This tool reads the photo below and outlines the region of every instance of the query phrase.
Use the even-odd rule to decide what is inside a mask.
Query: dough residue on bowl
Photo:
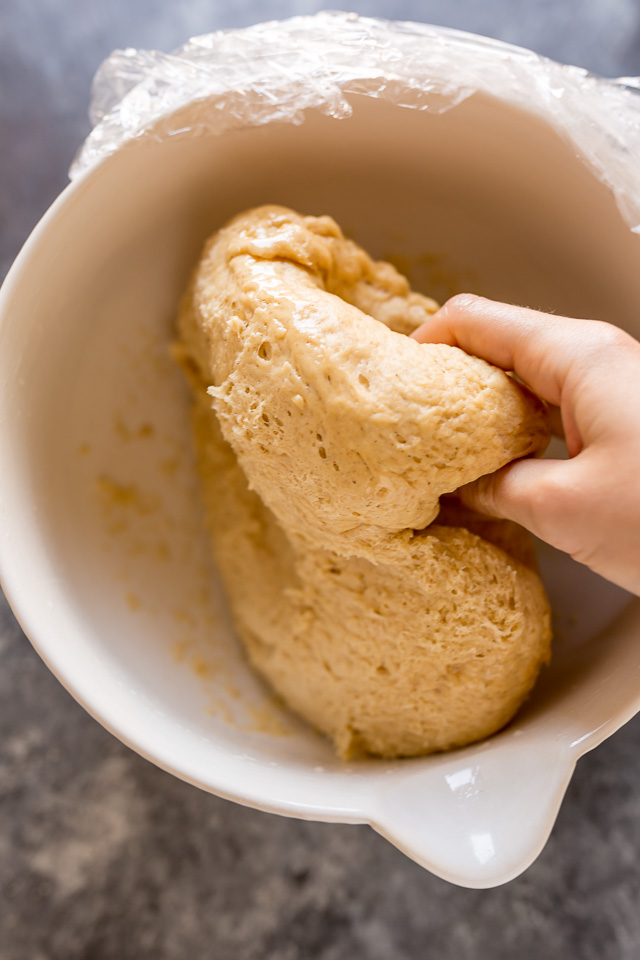
[[[550,651],[549,605],[535,567],[527,533],[509,523],[484,520],[464,510],[450,494],[461,485],[545,446],[548,434],[543,407],[504,372],[451,346],[419,344],[406,336],[438,308],[434,301],[409,289],[408,281],[389,264],[375,262],[327,217],[308,217],[270,205],[240,214],[209,240],[180,307],[178,355],[193,390],[195,435],[209,527],[234,619],[253,664],[294,711],[332,738],[341,755],[411,756],[463,745],[493,733],[508,722],[527,695]]]

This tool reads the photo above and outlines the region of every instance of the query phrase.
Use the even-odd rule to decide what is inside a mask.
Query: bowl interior
[[[640,239],[625,226],[610,194],[555,132],[536,118],[478,94],[441,116],[354,96],[352,118],[337,121],[310,110],[303,125],[277,124],[215,136],[178,136],[129,144],[67,190],[41,224],[14,268],[4,295],[2,444],[3,575],[11,602],[44,657],[82,703],[138,750],[206,788],[302,815],[362,819],[357,797],[365,781],[408,766],[373,762],[350,767],[337,763],[327,743],[280,708],[247,666],[236,644],[211,560],[203,527],[189,436],[187,391],[168,354],[177,303],[204,239],[231,215],[256,203],[277,202],[311,213],[329,213],[374,255],[393,259],[421,290],[442,299],[461,289],[571,315],[609,319],[640,336]],[[634,711],[640,658],[636,617],[616,631],[612,626],[629,597],[546,547],[541,549],[541,562],[554,608],[557,638],[554,661],[512,727],[479,749],[495,749],[513,734],[550,735],[591,745]],[[269,800],[263,782],[269,770],[289,779],[288,793],[280,786]],[[443,758],[426,758],[411,765],[437,765]],[[596,642],[603,629],[611,634],[606,645]]]

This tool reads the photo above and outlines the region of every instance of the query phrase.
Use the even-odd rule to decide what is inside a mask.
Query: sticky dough
[[[327,217],[306,217],[272,205],[239,215],[209,240],[182,303],[178,352],[194,392],[194,427],[209,526],[237,628],[252,661],[294,711],[332,738],[341,755],[413,756],[469,743],[496,731],[510,719],[528,693],[550,652],[549,608],[524,532],[512,525],[486,521],[466,513],[448,497],[441,511],[440,497],[514,459],[543,447],[548,438],[542,407],[507,374],[448,345],[420,345],[406,336],[438,308],[434,301],[414,292],[390,264],[376,263]]]

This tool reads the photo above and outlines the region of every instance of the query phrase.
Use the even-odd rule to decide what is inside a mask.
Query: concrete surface
[[[83,712],[39,661],[3,600],[0,606],[0,960],[349,960],[507,960],[636,960],[640,955],[640,754],[640,717],[580,763],[549,845],[535,865],[521,878],[493,892],[461,890],[428,875],[367,828],[301,823],[262,814],[210,797],[158,770],[122,746]],[[112,0],[98,5],[81,0],[0,0],[0,277],[34,224],[65,183],[68,163],[88,128],[86,113],[91,76],[101,59],[115,46],[173,48],[191,34],[322,9],[312,0],[236,0]],[[493,35],[611,75],[640,74],[640,3],[635,0],[374,0],[354,4],[360,13],[439,23]]]

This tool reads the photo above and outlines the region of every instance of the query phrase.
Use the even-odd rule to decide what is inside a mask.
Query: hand
[[[543,540],[631,592],[640,595],[640,343],[616,327],[600,321],[564,318],[464,294],[454,297],[411,335],[420,342],[451,344],[516,374],[526,385],[552,407],[552,415],[561,420],[570,460],[528,459],[517,461],[460,489],[462,501],[484,514],[515,520]]]

